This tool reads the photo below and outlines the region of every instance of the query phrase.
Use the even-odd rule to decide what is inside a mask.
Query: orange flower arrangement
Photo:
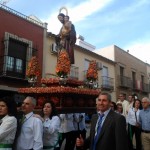
[[[52,78],[46,79],[48,78],[42,78],[41,81],[42,84],[46,84],[48,86],[55,85],[59,85],[59,78]],[[75,87],[80,86],[82,86],[84,83],[85,82],[75,79],[68,78],[67,81],[67,85]]]
[[[70,60],[68,54],[65,50],[64,50],[60,52],[58,57],[56,69],[56,74],[60,77],[66,77],[70,72]]]
[[[29,78],[36,77],[34,76],[38,77],[40,74],[40,69],[38,60],[36,56],[33,56],[29,62],[28,65],[26,72],[26,76]]]
[[[100,92],[100,91],[98,88],[97,90],[93,89],[89,89],[83,88],[84,89],[69,87],[60,86],[58,87],[40,87],[34,88],[36,87],[28,88],[21,88],[17,91],[20,93],[27,93],[46,94],[46,93],[51,94],[56,93],[54,94],[59,94],[63,93],[63,94],[67,93],[72,94],[92,95],[97,95],[97,97]]]
[[[89,65],[89,68],[88,68],[86,76],[89,81],[92,80],[92,81],[96,81],[98,77],[97,66],[96,61],[94,60],[92,60]]]

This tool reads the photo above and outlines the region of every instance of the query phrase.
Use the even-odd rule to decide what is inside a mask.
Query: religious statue
[[[73,64],[74,64],[74,48],[76,41],[76,34],[75,27],[69,19],[68,12],[66,8],[65,7],[61,7],[63,8],[60,8],[58,16],[58,20],[62,23],[62,26],[59,33],[56,37],[56,44],[59,50],[65,49],[66,50],[68,54],[70,59],[70,63]],[[64,9],[66,10],[66,15],[60,12]]]

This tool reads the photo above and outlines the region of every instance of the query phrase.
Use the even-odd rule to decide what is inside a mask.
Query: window
[[[109,84],[108,71],[108,67],[103,66],[102,75],[102,85],[108,86]]]
[[[91,60],[85,59],[84,62],[84,80],[86,80],[86,74],[89,67],[90,61]]]
[[[145,76],[141,75],[141,85],[142,91],[144,88],[144,77]]]
[[[16,77],[23,78],[25,77],[26,61],[26,57],[27,47],[28,45],[26,43],[15,40],[16,39],[9,38],[8,53],[9,54],[5,56],[6,68],[6,73],[9,77],[10,76]]]
[[[136,72],[132,71],[132,76],[133,86],[134,90],[136,86]]]
[[[13,71],[14,62],[14,58],[13,57],[9,57],[8,55],[7,60],[6,67],[8,71]]]
[[[7,61],[6,66],[6,70],[9,71],[13,71],[19,73],[23,73],[23,60],[16,58],[8,56],[6,57],[7,59],[6,58]]]
[[[124,76],[124,67],[120,66],[120,76]]]
[[[120,81],[121,85],[124,85],[124,80],[123,75],[124,77],[124,67],[120,66]]]
[[[23,60],[19,59],[16,59],[16,67],[15,68],[16,72],[21,73],[23,72]]]
[[[70,78],[78,79],[79,72],[79,68],[74,66],[71,66],[70,74]]]
[[[6,32],[5,31],[4,42],[4,54],[1,58],[0,61],[1,59],[0,65],[3,67],[0,67],[0,73],[6,76],[18,78],[25,79],[26,64],[36,52],[37,49],[33,49],[33,45],[32,41],[26,40],[28,39],[21,38],[16,35]]]
[[[84,62],[84,70],[86,70],[87,71],[89,67],[90,61],[90,60],[85,59]]]

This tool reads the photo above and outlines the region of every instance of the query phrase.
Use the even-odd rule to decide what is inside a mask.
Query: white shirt
[[[79,130],[83,131],[82,130],[86,128],[85,121],[85,113],[75,113],[74,116],[74,124],[75,130]],[[79,125],[79,129],[78,129],[78,125]]]
[[[59,131],[61,133],[65,133],[70,132],[75,130],[73,122],[74,118],[74,115],[71,113],[67,114],[60,114],[61,124]]]
[[[42,150],[43,146],[42,136],[43,134],[43,126],[42,121],[38,118],[33,116],[33,112],[30,113],[26,115],[25,114],[26,118],[23,124],[22,123],[21,132],[18,138],[17,145],[17,150],[25,150],[34,148],[32,149],[37,150]]]
[[[138,108],[138,111],[136,113],[137,118],[137,122],[136,121],[135,112],[135,108],[130,108],[127,116],[127,123],[128,123],[134,126],[136,125],[136,123],[139,123],[139,115],[140,111]]]
[[[47,120],[46,118],[43,124],[43,145],[46,146],[52,146],[56,145],[56,144],[58,141],[58,137],[59,137],[58,133],[60,126],[60,120],[58,116],[53,116],[52,119],[47,118]],[[60,146],[59,145],[58,143],[56,147]],[[51,150],[55,149],[53,148],[51,148]]]
[[[6,115],[2,120],[2,124],[0,126],[0,144],[13,144],[16,132],[17,126],[17,121],[15,117],[13,116]],[[13,148],[0,148],[0,150],[10,150]]]
[[[129,105],[129,102],[126,100],[123,101],[123,102],[119,100],[117,103],[117,104],[120,103],[122,104],[123,110],[123,114],[126,118],[127,114],[127,110]]]
[[[133,107],[133,102],[129,103],[129,104],[127,108],[127,115],[129,111],[129,109]]]

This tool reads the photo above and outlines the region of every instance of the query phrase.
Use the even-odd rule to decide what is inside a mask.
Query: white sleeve
[[[60,127],[60,120],[58,116],[53,116],[55,117],[52,117],[51,123],[46,125],[44,125],[44,132],[46,132],[50,134],[52,134],[56,131],[59,131]]]
[[[4,120],[0,126],[0,141],[8,135],[6,134],[8,134],[13,130],[15,129],[16,131],[17,125],[17,121],[15,117],[11,117],[6,120]]]
[[[43,138],[42,140],[43,134],[43,125],[41,120],[37,118],[35,118],[34,123],[33,131],[34,137],[34,142],[33,149],[36,150],[43,150]]]

